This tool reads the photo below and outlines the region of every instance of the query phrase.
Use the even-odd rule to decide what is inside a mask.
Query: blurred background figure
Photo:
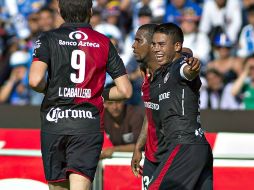
[[[112,156],[113,152],[117,151],[118,152],[132,152],[134,148],[134,145],[136,142],[143,124],[144,115],[144,111],[143,107],[128,105],[123,101],[105,101],[104,106],[105,106],[104,121],[104,125],[106,133],[114,146],[110,148],[107,148],[102,151],[101,158],[108,158]]]
[[[43,8],[39,10],[38,15],[38,20],[39,30],[42,32],[51,30],[55,28],[55,25],[54,10],[48,7],[43,7]]]
[[[224,75],[224,83],[228,83],[236,79],[237,75],[242,71],[242,59],[233,56],[233,51],[234,45],[230,39],[223,33],[216,35],[213,42],[213,48],[214,60],[208,63],[207,68],[214,68]]]
[[[197,16],[201,16],[202,10],[200,6],[196,3],[191,0],[170,0],[167,6],[166,7],[166,11],[165,13],[163,22],[172,22],[179,25],[179,17],[181,17],[184,11],[190,9],[196,12]]]
[[[246,57],[254,53],[254,4],[246,8],[247,20],[247,25],[242,28],[239,39],[239,48],[237,52],[237,55],[241,57]]]
[[[101,23],[102,23],[102,19],[103,20],[101,11],[95,8],[93,8],[93,14],[90,20],[90,25],[91,23],[92,28],[94,28]]]
[[[166,1],[164,0],[142,0],[140,1],[136,0],[132,0],[132,28],[135,29],[142,25],[139,20],[140,15],[139,15],[142,8],[147,7],[151,12],[151,17],[152,17],[154,22],[159,23],[161,23],[165,14]]]
[[[223,32],[227,33],[226,34],[233,43],[236,43],[238,35],[242,25],[241,2],[238,0],[209,0],[204,2],[202,15],[199,27],[199,30],[211,36],[212,40],[216,34]],[[233,15],[232,13],[233,10]]]
[[[210,41],[207,35],[204,33],[198,31],[198,26],[200,18],[200,15],[193,8],[189,8],[184,10],[183,14],[178,19],[181,28],[184,34],[184,41],[183,46],[186,47],[190,48],[193,52],[194,57],[199,58],[202,64],[202,70],[205,70],[207,62],[210,60],[210,52],[211,50]]]
[[[46,5],[46,0],[25,0],[21,1],[17,0],[5,0],[4,3],[4,8],[6,16],[6,23],[8,23],[6,26],[8,32],[18,36],[18,38],[24,39],[29,37],[30,33],[30,31],[28,27],[28,24],[27,19],[30,14],[37,12],[41,8]]]
[[[244,64],[244,68],[243,72],[242,72],[234,83],[232,89],[232,95],[237,97],[239,95],[242,100],[244,109],[249,110],[253,110],[254,108],[254,54],[252,54],[245,59]]]
[[[11,55],[10,60],[10,65],[12,68],[11,73],[9,78],[5,83],[0,89],[0,103],[9,103],[13,105],[25,105],[29,104],[29,93],[30,89],[28,87],[28,66],[30,62],[31,58],[29,53],[24,51],[16,51]]]
[[[53,10],[54,18],[54,28],[58,28],[60,25],[64,23],[64,21],[60,14],[59,15],[58,8],[58,0],[50,0],[48,6],[49,8]]]
[[[205,79],[203,79],[203,85],[200,92],[200,108],[203,109],[226,109],[230,110],[234,109],[238,109],[240,108],[240,104],[235,97],[231,95],[230,86],[225,86],[223,76],[224,75],[217,70],[218,69],[212,68],[207,70],[205,77]]]

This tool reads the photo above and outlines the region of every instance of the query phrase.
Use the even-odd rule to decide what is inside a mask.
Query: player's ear
[[[175,44],[175,48],[174,46],[176,52],[181,52],[182,48],[182,43],[180,42],[176,42]]]
[[[93,9],[91,7],[90,11],[90,15],[92,18],[93,13]]]
[[[59,0],[57,0],[57,11],[59,15],[61,15],[59,5]]]

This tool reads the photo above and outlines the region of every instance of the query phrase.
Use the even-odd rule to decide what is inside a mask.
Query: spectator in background
[[[64,21],[60,14],[59,15],[58,8],[59,8],[58,5],[58,0],[51,0],[48,6],[50,8],[54,11],[54,28],[58,28],[60,25],[64,23]]]
[[[55,25],[54,18],[54,12],[51,8],[47,7],[43,7],[43,8],[39,10],[38,15],[39,20],[38,18],[38,20],[39,28],[41,32],[48,31],[55,28],[54,23]]]
[[[247,11],[248,7],[251,7],[249,6],[254,5],[254,0],[242,0],[242,26],[244,26],[248,24]]]
[[[213,68],[210,69],[208,69],[204,80],[206,80],[201,83],[203,83],[202,87],[200,91],[200,108],[203,109],[230,109],[230,110],[234,109],[238,109],[240,108],[240,104],[238,100],[238,99],[231,95],[231,92],[232,84],[226,85],[225,87],[223,80],[223,74],[218,71],[217,69]]]
[[[96,25],[93,29],[107,36],[111,36],[118,41],[118,45],[120,52],[118,53],[121,53],[123,42],[123,36],[121,31],[116,25],[109,23],[106,21],[102,21],[101,23]],[[110,12],[106,13],[108,14],[104,13],[105,14],[108,16],[110,15]]]
[[[29,15],[28,20],[28,25],[31,33],[30,38],[32,38],[36,37],[36,34],[37,36],[40,30],[38,22],[39,18],[39,14],[37,13],[31,13],[33,14]]]
[[[216,35],[217,31],[222,32],[222,31],[226,33],[226,34],[233,43],[236,43],[238,35],[242,25],[241,4],[239,0],[208,0],[210,1],[205,1],[203,8],[203,10],[199,27],[199,30],[211,36],[211,40]]]
[[[106,5],[106,10],[105,8],[102,12],[104,18],[107,23],[117,26],[120,30],[122,34],[122,38],[124,38],[126,34],[127,30],[126,26],[125,26],[128,19],[128,15],[126,11],[123,11],[122,12],[120,4],[121,5],[119,0],[111,0],[113,1],[109,1]]]
[[[112,156],[113,152],[131,152],[134,150],[134,146],[136,142],[140,132],[144,118],[144,111],[142,107],[134,106],[125,104],[123,101],[105,101],[104,105],[106,109],[104,115],[104,125],[106,133],[114,146],[113,147],[104,149],[101,154],[101,158],[108,158]]]
[[[180,27],[181,27],[184,34],[184,40],[183,45],[184,47],[188,47],[193,50],[193,55],[199,59],[200,59],[202,66],[202,70],[204,70],[208,61],[210,60],[210,53],[211,49],[210,42],[208,37],[205,33],[199,32],[198,31],[198,25],[200,18],[200,14],[199,16],[195,9],[189,8],[184,10],[183,14],[180,18],[179,16]]]
[[[28,24],[27,19],[29,15],[36,12],[41,8],[46,5],[46,0],[25,0],[21,1],[17,0],[5,0],[5,4],[7,19],[10,24],[8,28],[8,32],[11,34],[17,35],[18,37],[19,38],[24,39],[29,37],[30,33],[28,26]]]
[[[195,11],[198,17],[199,16],[200,16],[202,12],[202,10],[197,3],[195,3],[190,0],[171,0],[169,4],[166,7],[166,11],[164,17],[164,22],[172,22],[179,25],[179,17],[181,17],[183,12],[187,9],[191,9]]]
[[[103,18],[102,18],[101,14],[102,14],[100,10],[94,9],[93,10],[93,14],[90,20],[90,25],[91,23],[92,28],[94,28],[101,23],[102,23]]]
[[[108,0],[93,0],[93,9],[96,9],[102,12],[106,7],[106,5],[108,2]]]
[[[254,108],[254,54],[252,54],[245,59],[244,64],[244,68],[243,72],[242,72],[234,83],[232,89],[232,95],[238,97],[236,96],[240,96],[242,98],[243,104],[244,109],[249,110],[253,110]]]
[[[165,0],[144,0],[138,1],[132,0],[133,7],[133,13],[132,18],[133,22],[132,25],[133,27],[131,28],[135,29],[135,33],[136,32],[137,28],[143,24],[140,24],[139,22],[139,15],[140,9],[146,6],[151,10],[151,14],[155,22],[162,22],[164,14],[165,14],[165,10],[166,2]]]
[[[232,56],[232,50],[234,46],[234,45],[230,39],[226,36],[227,35],[223,33],[215,36],[213,43],[214,50],[215,60],[212,61],[208,63],[207,67],[210,68],[214,68],[224,75],[224,82],[227,83],[235,79],[236,79],[237,75],[242,71],[242,59]]]
[[[254,5],[252,5],[246,9],[248,21],[248,25],[244,26],[241,32],[239,39],[239,48],[237,52],[237,55],[241,57],[246,57],[254,53]]]
[[[118,26],[119,22],[120,14],[121,14],[120,9],[120,2],[116,0],[111,0],[113,1],[109,1],[106,5],[106,9],[104,9],[102,13],[103,13],[104,17],[106,22],[114,25]]]
[[[28,77],[28,70],[27,68],[31,58],[29,53],[28,53],[24,51],[16,51],[11,55],[10,60],[10,65],[12,68],[12,70],[9,78],[1,88],[0,91],[0,103],[9,103],[13,105],[24,105],[29,104],[29,98]]]

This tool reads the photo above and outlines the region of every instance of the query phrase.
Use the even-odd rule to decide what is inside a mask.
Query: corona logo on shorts
[[[74,31],[69,34],[69,38],[73,40],[75,39],[80,40],[87,40],[88,39],[88,35],[81,31]]]

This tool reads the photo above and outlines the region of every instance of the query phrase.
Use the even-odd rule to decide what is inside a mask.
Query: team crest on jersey
[[[88,35],[85,33],[81,31],[74,31],[69,34],[69,38],[73,40],[75,39],[80,40],[87,40],[88,39]]]
[[[168,80],[170,75],[169,71],[164,78],[164,82],[165,84]]]

